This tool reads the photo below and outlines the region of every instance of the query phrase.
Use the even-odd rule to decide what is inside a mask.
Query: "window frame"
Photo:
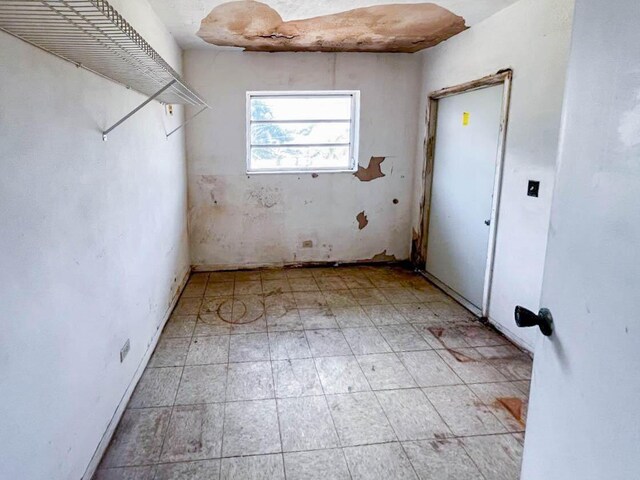
[[[357,171],[358,165],[359,132],[360,122],[360,90],[318,90],[304,91],[289,90],[285,91],[246,91],[246,100],[245,138],[246,142],[246,174],[291,174],[314,173],[353,173]],[[349,145],[349,166],[345,168],[330,167],[324,168],[315,167],[305,168],[286,168],[282,167],[267,169],[251,170],[251,126],[254,122],[251,118],[251,98],[278,98],[287,97],[301,97],[311,98],[341,96],[339,97],[351,96],[350,138]],[[298,122],[320,123],[320,120],[301,120]],[[308,146],[320,146],[332,144],[310,144]]]

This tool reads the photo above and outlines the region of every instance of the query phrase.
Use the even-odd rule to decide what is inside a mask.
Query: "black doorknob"
[[[548,336],[552,334],[554,329],[553,320],[551,313],[548,309],[544,308],[540,309],[537,315],[533,312],[521,306],[516,306],[514,314],[516,323],[518,327],[528,327],[539,326],[540,329],[543,335]]]

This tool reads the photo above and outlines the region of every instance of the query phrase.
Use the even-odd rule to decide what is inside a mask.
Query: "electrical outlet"
[[[528,185],[527,191],[527,195],[531,197],[538,197],[539,193],[540,181],[529,180]]]
[[[130,341],[128,338],[125,343],[122,347],[120,351],[120,362],[122,363],[126,357],[130,349]]]

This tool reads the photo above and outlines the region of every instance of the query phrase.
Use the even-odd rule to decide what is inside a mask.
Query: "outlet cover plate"
[[[129,352],[130,348],[130,341],[128,338],[125,343],[122,347],[120,351],[120,362],[122,363],[126,357]]]

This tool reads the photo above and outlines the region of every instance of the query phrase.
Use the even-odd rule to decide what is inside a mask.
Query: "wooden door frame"
[[[504,163],[506,140],[513,73],[511,69],[503,69],[494,74],[454,86],[441,89],[433,92],[428,96],[426,118],[426,135],[424,145],[424,158],[422,178],[423,192],[420,204],[420,232],[414,232],[413,238],[411,259],[417,269],[440,287],[470,310],[484,318],[488,318],[495,255],[496,239]],[[426,272],[426,262],[431,196],[432,191],[437,121],[438,101],[443,98],[484,88],[500,85],[504,85],[501,112],[500,127],[496,157],[496,164],[490,222],[489,241],[485,271],[482,305],[480,311],[478,309]]]

